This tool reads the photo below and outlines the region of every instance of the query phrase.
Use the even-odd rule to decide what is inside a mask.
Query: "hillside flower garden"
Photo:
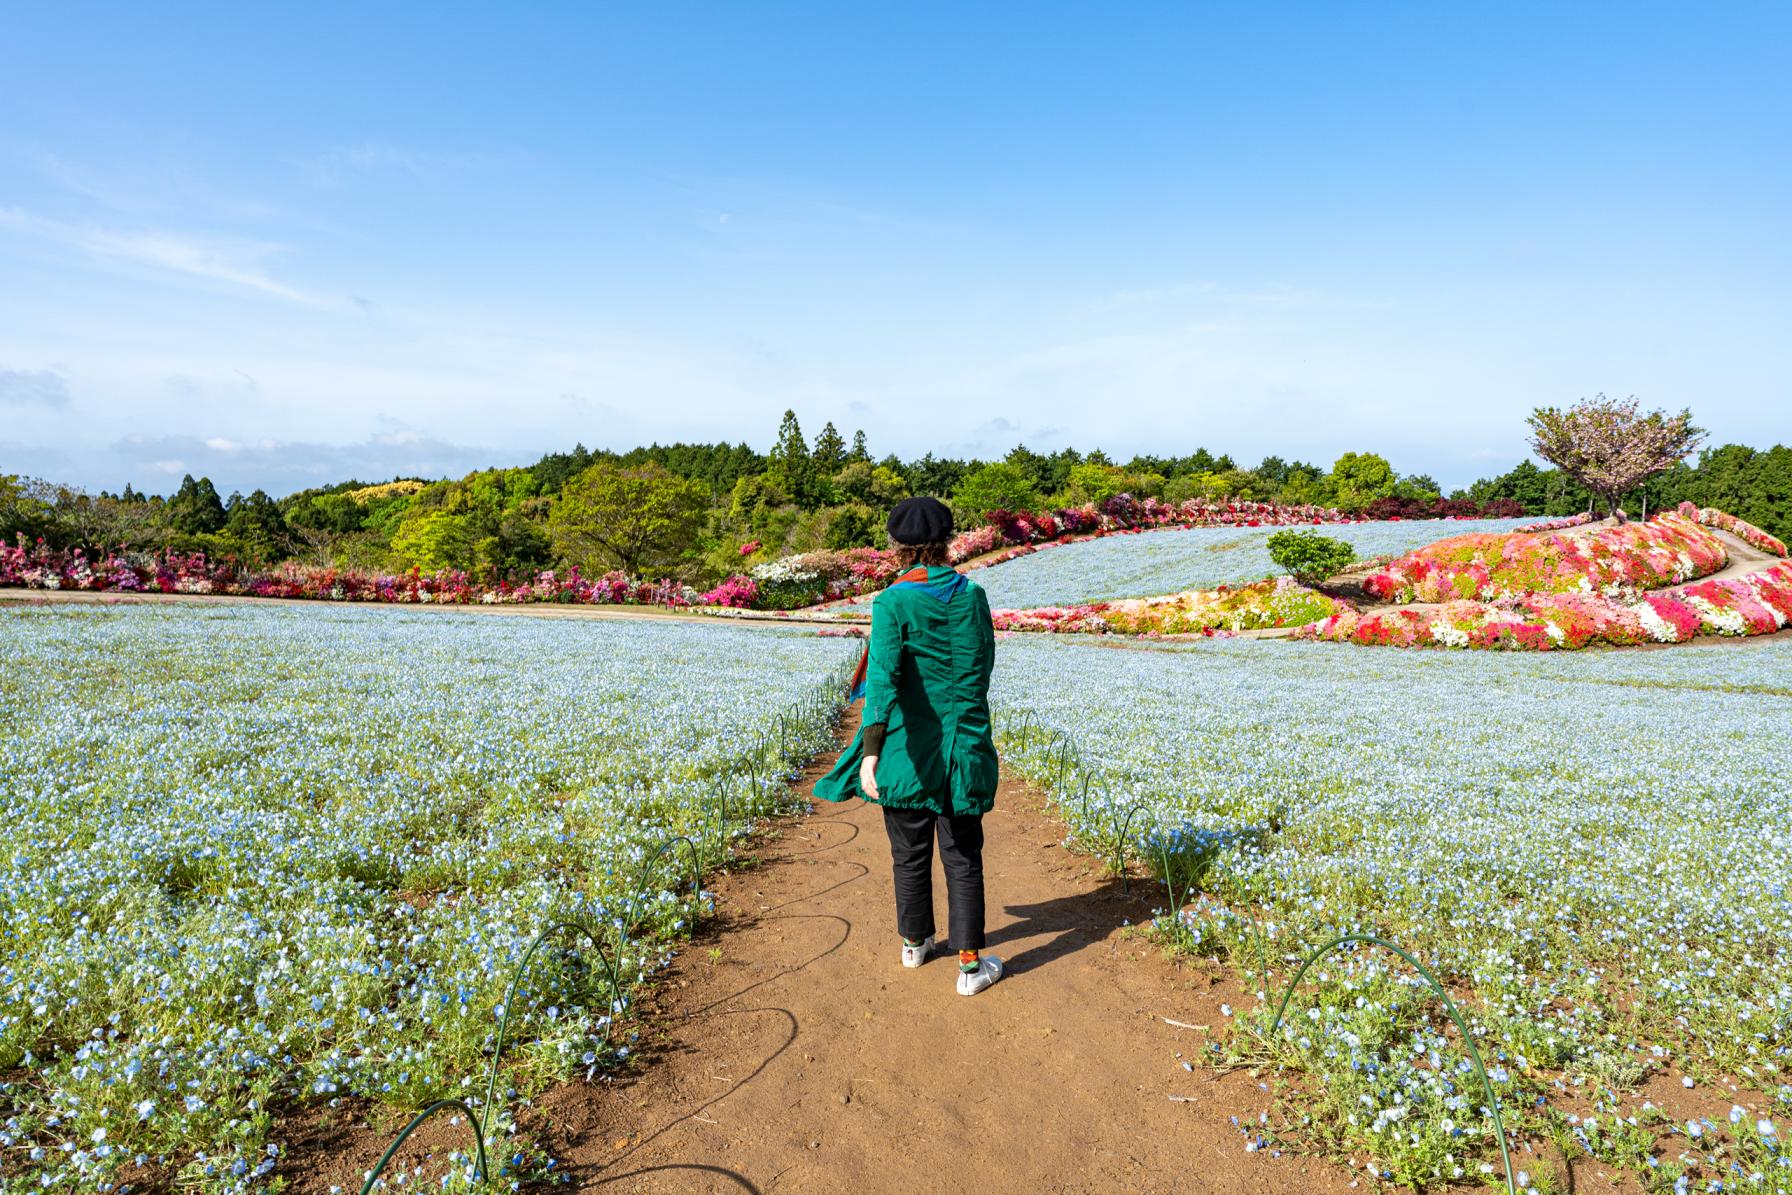
[[[1722,543],[1695,519],[1681,513],[1668,513],[1646,523],[1629,523],[1587,531],[1464,535],[1445,539],[1407,554],[1364,582],[1373,597],[1394,603],[1463,600],[1489,601],[1540,593],[1599,592],[1608,596],[1678,584],[1719,570],[1727,560]]]
[[[161,1172],[184,1189],[224,1193],[265,1189],[285,1155],[278,1109],[361,1097],[408,1111],[448,1093],[478,1104],[504,988],[524,948],[548,921],[586,918],[609,929],[624,991],[606,993],[573,957],[544,951],[518,993],[507,1081],[525,1089],[604,1067],[629,1046],[624,1032],[605,1044],[604,1028],[625,1011],[631,983],[659,966],[690,916],[677,856],[655,865],[631,933],[636,869],[668,834],[691,835],[712,868],[747,823],[784,807],[784,772],[830,741],[852,646],[806,634],[662,622],[636,625],[242,604],[209,608],[43,608],[0,612],[0,927],[0,1189],[95,1192]]]
[[[1582,535],[1558,534],[1463,537],[1413,552],[1370,579],[1365,588],[1398,601],[1433,602],[1424,609],[1397,609],[1366,613],[1344,608],[1296,635],[1338,642],[1401,647],[1428,646],[1533,650],[1686,642],[1702,635],[1736,637],[1775,633],[1792,622],[1792,562],[1783,561],[1739,576],[1688,582],[1722,568],[1727,559],[1723,546],[1706,528],[1717,527],[1761,550],[1784,558],[1786,549],[1777,539],[1720,511],[1685,507],[1644,524],[1625,524]]]
[[[1007,544],[1025,557],[978,573],[989,590],[1069,596],[994,614],[999,629],[1139,637],[1107,651],[1048,636],[1003,635],[993,691],[1005,765],[1050,792],[1077,846],[1147,873],[1164,888],[1155,927],[1176,949],[1229,962],[1257,994],[1213,1058],[1305,1072],[1295,1111],[1253,1126],[1250,1138],[1372,1158],[1377,1181],[1427,1190],[1484,1179],[1497,1161],[1490,1120],[1457,1038],[1396,959],[1345,949],[1310,972],[1283,1030],[1271,1036],[1263,1007],[1307,949],[1348,931],[1388,937],[1425,959],[1461,997],[1511,1129],[1634,1171],[1648,1191],[1792,1191],[1792,1161],[1776,1128],[1792,1120],[1792,888],[1787,887],[1792,646],[1575,656],[1349,652],[1308,643],[1217,641],[1250,630],[1361,644],[1538,651],[1771,633],[1792,622],[1792,564],[1779,541],[1719,511],[1686,507],[1641,523],[1514,532],[1508,519],[1435,543],[1435,523],[1339,524],[1355,552],[1384,559],[1350,573],[1395,604],[1362,612],[1352,589],[1267,575],[1269,524],[1144,531],[1117,523],[1087,542]],[[892,555],[863,547],[764,563],[707,593],[564,571],[481,588],[460,574],[390,576],[287,564],[259,575],[197,556],[59,553],[17,546],[0,553],[0,583],[51,589],[314,598],[339,604],[0,609],[0,926],[0,1189],[89,1191],[162,1180],[201,1192],[259,1192],[279,1180],[292,1110],[351,1099],[411,1109],[446,1093],[479,1101],[472,1078],[490,1058],[504,984],[537,929],[570,916],[603,926],[622,980],[611,989],[575,954],[544,954],[515,1001],[505,1096],[604,1071],[628,1055],[631,992],[666,962],[702,899],[669,856],[634,886],[655,845],[685,833],[713,868],[753,820],[787,809],[784,780],[832,739],[858,627],[750,630],[682,621],[545,621],[357,606],[637,603],[846,619],[887,581]],[[504,1182],[523,1180],[541,1157],[507,1119],[497,1107]],[[1634,1094],[1653,1075],[1695,1083],[1691,1121]],[[1751,571],[1730,567],[1721,531],[1776,559]],[[1698,1100],[1718,1078],[1744,1116]],[[1056,514],[1014,535],[1066,534]]]

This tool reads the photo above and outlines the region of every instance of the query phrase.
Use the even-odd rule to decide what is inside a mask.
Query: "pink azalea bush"
[[[1541,593],[1602,592],[1608,596],[1667,587],[1719,571],[1729,560],[1721,542],[1697,521],[1676,512],[1659,515],[1648,523],[1627,523],[1581,532],[1474,534],[1444,539],[1396,559],[1364,582],[1364,589],[1379,600],[1396,603],[1449,601],[1456,599],[1493,600]]]
[[[743,609],[752,609],[759,599],[759,585],[753,578],[738,574],[729,577],[717,587],[702,595],[703,604],[710,606]]]

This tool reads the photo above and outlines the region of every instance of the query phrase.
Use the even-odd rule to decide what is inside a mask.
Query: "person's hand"
[[[861,788],[866,797],[874,800],[878,798],[879,794],[875,776],[875,772],[879,756],[865,756],[862,761],[859,777]]]

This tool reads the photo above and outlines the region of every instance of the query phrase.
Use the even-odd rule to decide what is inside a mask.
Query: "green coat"
[[[988,692],[996,645],[985,591],[948,567],[928,569],[928,582],[894,585],[873,600],[861,731],[830,772],[815,784],[815,796],[836,802],[864,796],[859,783],[864,726],[886,724],[886,736],[876,773],[881,805],[963,815],[982,815],[992,807],[1000,767],[992,736]]]

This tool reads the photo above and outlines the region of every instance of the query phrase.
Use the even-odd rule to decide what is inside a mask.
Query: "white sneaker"
[[[935,940],[934,935],[930,935],[917,946],[910,946],[905,941],[902,947],[902,967],[913,969],[922,966],[929,956],[934,946]]]
[[[1003,975],[1003,961],[998,957],[988,955],[981,957],[978,970],[970,972],[959,972],[957,982],[957,990],[960,995],[972,996],[983,991],[997,982]]]

